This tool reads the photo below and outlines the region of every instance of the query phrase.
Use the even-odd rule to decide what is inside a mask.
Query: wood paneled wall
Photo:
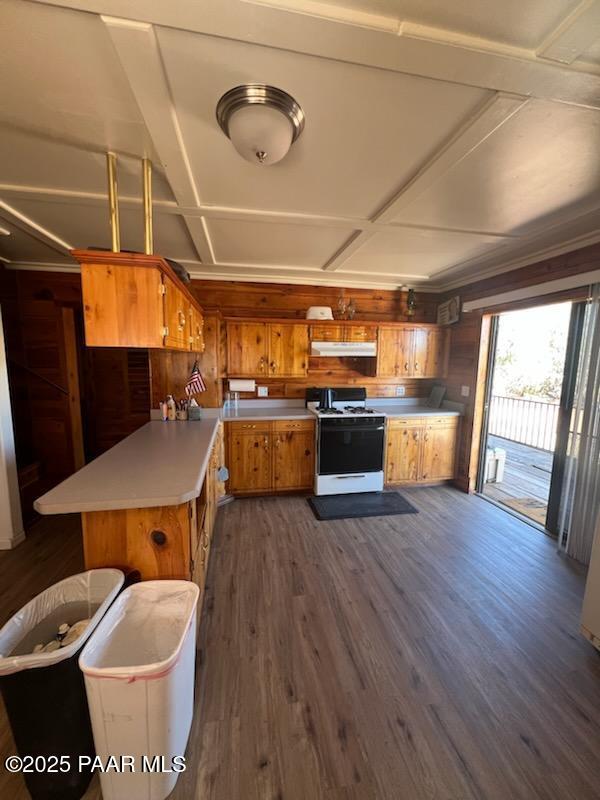
[[[224,316],[237,316],[275,318],[305,318],[307,309],[312,306],[331,306],[335,318],[339,317],[338,302],[341,296],[348,302],[353,299],[356,307],[355,319],[377,321],[407,321],[406,310],[406,292],[401,291],[358,289],[342,289],[337,287],[202,280],[192,280],[192,289],[203,308],[218,308]],[[422,322],[436,322],[437,294],[417,292],[416,314],[411,320]]]
[[[79,274],[36,271],[0,270],[0,295],[7,349],[15,441],[22,493],[23,514],[27,521],[33,518],[31,503],[38,496],[74,472],[82,462],[75,445],[79,436],[72,392],[66,394],[73,385],[73,367],[76,359],[82,416],[85,456],[88,461],[115,444],[147,421],[150,398],[148,357],[146,350],[88,349],[83,344],[81,283]]]

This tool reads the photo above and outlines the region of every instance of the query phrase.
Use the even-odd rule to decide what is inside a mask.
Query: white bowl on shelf
[[[308,309],[306,313],[306,319],[313,320],[333,320],[333,313],[331,307],[327,307],[313,306]]]

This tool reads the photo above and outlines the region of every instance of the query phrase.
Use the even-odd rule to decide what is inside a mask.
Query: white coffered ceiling
[[[600,0],[430,0],[169,0],[1,0],[3,43],[0,53],[0,225],[12,234],[0,236],[0,259],[18,267],[74,268],[69,247],[109,246],[105,151],[118,153],[122,248],[142,249],[140,156],[150,157],[154,164],[155,252],[183,262],[195,277],[393,288],[405,284],[429,290],[444,289],[600,239]],[[274,84],[293,95],[307,114],[305,131],[284,160],[267,168],[244,162],[216,124],[215,105],[222,94],[238,84],[256,81]]]

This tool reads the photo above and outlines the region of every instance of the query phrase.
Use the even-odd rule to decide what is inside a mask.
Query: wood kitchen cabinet
[[[422,441],[423,431],[421,426],[394,420],[388,423],[386,462],[386,483],[412,482],[419,480],[420,474]]]
[[[230,422],[228,426],[228,467],[230,475],[227,490],[233,494],[244,493],[250,494],[267,493],[272,489],[272,469],[271,426],[270,422],[265,423],[241,422]]]
[[[433,482],[455,478],[455,467],[459,421],[459,417],[434,417],[412,418],[392,418],[387,421],[385,480],[387,484],[425,482]]]
[[[314,480],[315,438],[315,421],[308,420],[280,420],[265,422],[250,422],[233,421],[226,424],[229,477],[228,492],[237,495],[268,494],[274,492],[311,490]]]
[[[308,338],[308,329],[306,324],[276,324],[271,323],[267,324],[268,332],[268,374],[272,377],[301,377],[306,376],[308,367],[309,345]]]
[[[377,325],[363,325],[335,324],[322,323],[310,325],[310,340],[321,342],[331,341],[362,342],[369,342],[377,340]]]
[[[454,478],[455,470],[458,424],[458,418],[448,418],[447,421],[438,420],[434,423],[425,425],[423,434],[422,458],[420,479],[424,481],[446,480]]]
[[[188,307],[188,319],[189,349],[194,352],[201,353],[205,351],[204,330],[204,319],[196,307],[190,304]]]
[[[86,346],[182,350],[203,352],[202,330],[203,319],[202,310],[188,288],[178,277],[170,265],[159,256],[138,254],[73,250],[72,255],[80,263]]]
[[[387,378],[401,377],[422,378],[432,378],[445,376],[447,369],[448,330],[435,326],[387,326],[383,325],[379,327],[378,347],[377,376]]]
[[[307,375],[309,350],[307,325],[291,323],[242,322],[227,321],[227,374],[232,377],[303,377]]]
[[[164,333],[164,346],[172,349],[185,350],[189,349],[189,304],[183,294],[172,280],[165,275],[163,279],[164,313],[165,328]]]
[[[273,490],[278,491],[305,490],[311,489],[314,483],[315,467],[315,423],[310,420],[293,421],[283,420],[273,422],[272,440],[273,444]]]
[[[241,377],[257,377],[267,374],[267,356],[268,352],[267,329],[267,324],[260,322],[233,322],[229,321],[226,326],[227,344],[227,375]]]

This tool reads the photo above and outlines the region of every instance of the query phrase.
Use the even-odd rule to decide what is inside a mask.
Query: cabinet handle
[[[272,361],[270,365],[272,371],[275,371],[277,367],[277,363],[274,361]]]
[[[418,362],[415,362],[414,367],[415,371],[417,371],[419,367]]]
[[[278,437],[275,441],[275,446],[278,447],[280,446],[280,440]]]
[[[256,425],[254,424],[244,424],[240,427],[247,429],[252,429],[256,428]]]
[[[180,310],[178,311],[179,327],[180,329],[184,329],[186,320],[184,312]]]
[[[265,435],[264,442],[264,448],[267,452],[268,450],[268,439]]]
[[[408,362],[405,362],[404,369],[406,371],[408,371],[409,367],[409,366]]]
[[[259,363],[259,367],[261,371],[264,371],[265,365],[265,358],[263,357],[261,357]]]

